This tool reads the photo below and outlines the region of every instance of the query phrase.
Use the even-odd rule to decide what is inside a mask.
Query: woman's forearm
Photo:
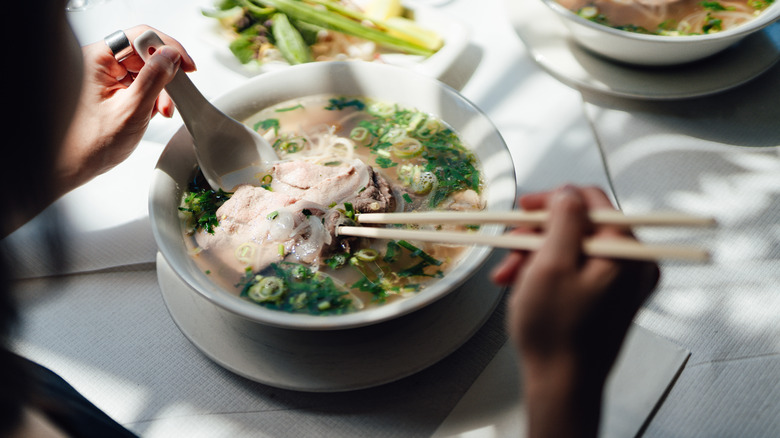
[[[604,382],[602,378],[582,376],[575,364],[566,362],[541,364],[525,361],[522,371],[524,401],[527,407],[527,420],[528,436],[533,438],[548,437],[597,437],[598,431]]]

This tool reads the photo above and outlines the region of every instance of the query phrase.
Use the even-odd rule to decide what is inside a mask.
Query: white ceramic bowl
[[[711,34],[683,36],[668,36],[641,34],[612,28],[586,19],[567,9],[554,0],[541,0],[556,13],[568,29],[576,42],[591,51],[611,59],[631,64],[653,66],[675,65],[703,59],[729,47],[749,35],[760,30],[776,21],[780,16],[780,3],[775,2],[754,19],[737,27]]]
[[[491,121],[475,106],[453,89],[436,80],[399,67],[363,62],[328,62],[305,64],[263,74],[247,81],[214,101],[215,105],[237,120],[244,120],[264,108],[290,99],[320,94],[363,96],[396,103],[433,114],[450,125],[473,150],[483,166],[486,185],[485,196],[488,210],[511,210],[514,205],[516,186],[513,162],[505,143]],[[358,327],[390,320],[425,307],[449,293],[481,267],[491,250],[485,247],[473,247],[451,272],[414,296],[350,314],[327,316],[292,314],[268,309],[249,302],[216,286],[195,264],[186,250],[177,207],[197,164],[189,134],[183,126],[170,141],[160,158],[151,183],[149,209],[153,232],[160,251],[170,266],[192,289],[215,305],[257,323],[296,330],[331,330]],[[495,235],[504,231],[502,226],[484,226],[479,232]]]

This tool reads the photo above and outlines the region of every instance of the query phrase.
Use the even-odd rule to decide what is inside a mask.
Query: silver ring
[[[122,30],[119,30],[105,37],[104,40],[112,52],[115,58],[120,62],[135,52],[126,35]]]

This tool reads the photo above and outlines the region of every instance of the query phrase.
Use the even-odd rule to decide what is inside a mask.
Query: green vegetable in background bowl
[[[411,12],[402,7],[399,0],[375,0],[361,5],[360,10],[354,2],[347,3],[336,0],[221,0],[211,9],[202,11],[205,16],[216,19],[231,34],[230,50],[242,64],[278,61],[297,64],[320,60],[341,60],[352,59],[373,60],[385,52],[406,54],[427,57],[435,53],[443,46],[443,39],[436,32],[422,27],[415,22]]]

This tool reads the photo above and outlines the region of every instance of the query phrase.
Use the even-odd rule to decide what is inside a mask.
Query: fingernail
[[[157,52],[163,56],[169,59],[173,64],[178,65],[181,59],[181,55],[176,49],[166,46],[162,46]]]
[[[563,186],[556,191],[553,196],[553,200],[557,202],[558,201],[575,196],[577,191],[573,185],[568,184]]]
[[[572,184],[566,184],[562,186],[560,190],[569,194],[572,194],[576,192],[577,190],[577,188]]]

